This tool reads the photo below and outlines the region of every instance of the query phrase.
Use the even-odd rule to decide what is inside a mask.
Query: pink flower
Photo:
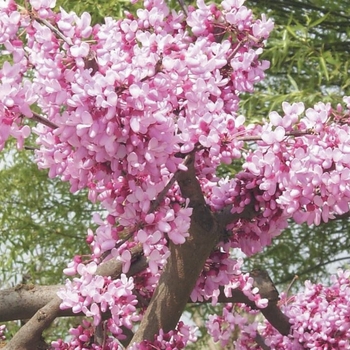
[[[30,4],[32,5],[35,10],[38,10],[42,8],[54,8],[56,5],[56,0],[30,0]]]

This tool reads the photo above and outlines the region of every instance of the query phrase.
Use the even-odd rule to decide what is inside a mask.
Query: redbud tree
[[[88,256],[76,255],[63,272],[68,277],[64,286],[22,286],[0,292],[0,320],[29,319],[12,339],[7,339],[5,349],[35,349],[42,346],[42,333],[58,316],[84,315],[82,323],[45,348],[56,349],[181,349],[195,342],[198,333],[189,320],[179,319],[188,303],[222,305],[220,313],[207,316],[206,329],[214,341],[244,349],[350,349],[350,271],[339,271],[328,286],[307,282],[304,289],[296,295],[278,294],[267,274],[258,270],[247,273],[242,270],[243,260],[237,257],[237,250],[249,256],[261,251],[293,221],[299,224],[319,225],[349,212],[350,197],[350,97],[344,97],[344,104],[333,107],[321,102],[306,110],[303,103],[282,103],[283,113],[271,112],[260,124],[250,125],[239,112],[240,96],[244,93],[254,93],[254,84],[263,81],[269,62],[259,59],[274,23],[265,17],[255,18],[242,0],[224,0],[219,6],[198,0],[196,7],[188,6],[179,11],[171,10],[163,0],[146,0],[135,14],[126,13],[124,19],[105,18],[104,24],[92,26],[89,13],[78,15],[61,9],[54,13],[55,0],[30,0],[20,6],[12,0],[1,0],[0,5],[0,52],[7,57],[0,71],[0,149],[10,137],[16,138],[18,148],[25,147],[25,141],[31,134],[36,136],[35,158],[39,169],[48,169],[49,176],[69,183],[72,194],[87,188],[89,201],[100,204],[106,215],[94,215],[97,230],[87,232],[86,241],[92,253]],[[242,161],[242,169],[233,178],[217,176],[219,167],[235,160]],[[6,328],[0,325],[0,336],[6,339]],[[258,313],[263,316],[251,321]]]

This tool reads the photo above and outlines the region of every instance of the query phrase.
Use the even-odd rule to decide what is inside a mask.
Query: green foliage
[[[23,278],[33,283],[50,284],[62,281],[62,270],[72,258],[74,253],[88,253],[84,239],[86,235],[87,227],[91,225],[91,213],[94,207],[86,200],[87,195],[83,192],[72,195],[69,191],[69,185],[60,181],[49,179],[46,171],[39,171],[33,160],[32,151],[13,152],[13,144],[9,144],[7,149],[0,154],[0,186],[3,190],[0,194],[1,207],[0,216],[0,230],[3,243],[0,246],[0,253],[2,257],[0,276],[3,285],[21,283]]]
[[[309,279],[314,282],[325,280],[329,276],[330,270],[335,271],[337,267],[343,266],[350,260],[350,256],[348,252],[350,247],[349,220],[345,218],[332,221],[326,224],[319,226],[311,226],[306,225],[298,226],[291,223],[289,227],[284,231],[282,235],[276,238],[271,246],[267,248],[263,254],[258,254],[251,258],[247,264],[250,269],[260,267],[269,271],[275,284],[280,286],[284,290],[296,275],[298,279],[293,285],[294,291],[298,290],[303,284],[305,280]]]
[[[92,211],[99,209],[88,202],[86,192],[80,192],[74,195],[69,192],[69,185],[57,179],[49,179],[46,171],[40,171],[34,162],[33,151],[25,150],[20,152],[14,151],[15,146],[14,142],[8,142],[6,149],[0,153],[0,203],[0,233],[2,240],[0,247],[1,262],[0,267],[0,288],[7,288],[22,283],[32,283],[44,285],[64,283],[64,278],[62,271],[71,260],[75,254],[85,254],[89,253],[85,240],[87,228],[93,226],[91,219]],[[52,340],[64,336],[64,332],[77,320],[69,319],[57,319],[47,334],[46,340]],[[20,322],[8,322],[9,338],[16,333],[20,326]]]
[[[303,101],[308,108],[319,101],[338,103],[342,96],[350,93],[349,86],[350,81],[348,57],[349,53],[349,29],[347,24],[350,18],[350,11],[347,1],[342,0],[329,2],[325,0],[316,1],[282,0],[266,0],[262,2],[255,0],[247,0],[246,5],[253,8],[257,15],[264,13],[275,20],[275,28],[267,42],[267,47],[264,51],[263,58],[271,61],[271,66],[267,73],[267,79],[257,88],[257,92],[250,96],[245,96],[242,108],[245,113],[253,119],[259,119],[267,116],[270,110],[281,110],[281,102],[286,101],[290,102]]]

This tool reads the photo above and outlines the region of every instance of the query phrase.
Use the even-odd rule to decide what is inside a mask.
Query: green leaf
[[[290,82],[296,91],[300,91],[299,90],[297,83],[289,73],[288,75],[287,75]]]
[[[327,15],[322,16],[316,20],[312,22],[309,24],[308,25],[309,28],[312,28],[317,26],[325,21],[328,17],[329,13],[325,14]]]
[[[326,78],[327,81],[329,81],[329,77],[328,70],[324,57],[321,56],[320,59],[320,64],[322,68],[323,73]]]

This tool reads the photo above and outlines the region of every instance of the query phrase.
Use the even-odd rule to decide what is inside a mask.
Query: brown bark
[[[32,350],[37,349],[39,341],[40,343],[43,330],[49,327],[53,320],[56,318],[59,311],[59,306],[62,300],[56,295],[51,301],[42,308],[38,310],[34,316],[19,330],[5,347],[4,350]]]
[[[22,320],[31,318],[39,309],[43,307],[55,298],[57,292],[60,286],[40,286],[40,287],[32,285],[20,285],[13,288],[0,291],[0,322],[16,320]]]
[[[189,170],[178,174],[177,179],[183,197],[190,199],[190,205],[193,209],[189,236],[184,244],[180,245],[175,245],[170,242],[170,250],[171,254],[162,273],[160,280],[140,325],[130,344],[141,342],[143,340],[153,340],[155,334],[158,334],[160,329],[167,332],[175,328],[189,299],[191,293],[207,259],[214,248],[221,238],[225,236],[225,229],[227,224],[237,218],[236,215],[232,215],[228,209],[214,215],[206,205],[200,185],[195,173],[194,160],[194,154],[187,159],[186,164]],[[251,216],[251,213],[244,212],[243,216]]]
[[[57,289],[52,291],[52,287],[48,287],[40,292],[29,285],[20,285],[14,288],[13,293],[9,293],[8,290],[0,294],[0,311],[2,305],[7,305],[12,307],[12,313],[18,315],[19,310],[18,306],[23,304],[23,292],[27,291],[28,302],[27,313],[24,317],[20,317],[17,319],[26,319],[31,317],[29,321],[24,325],[6,345],[5,350],[33,350],[38,348],[38,345],[41,340],[41,335],[44,330],[49,327],[53,320],[62,313],[64,314],[64,310],[60,310],[61,299],[56,295]],[[117,277],[122,273],[122,262],[114,260],[110,260],[105,263],[100,265],[95,274]],[[131,252],[134,263],[129,273],[136,273],[144,269],[146,265],[146,261],[142,255],[142,247],[138,245],[132,248]],[[32,316],[29,315],[33,313],[33,305],[38,306],[38,302],[41,302],[43,306]],[[7,316],[11,315],[11,309],[6,310],[6,306],[4,312],[0,312],[1,317]],[[50,290],[52,294],[50,296]],[[34,298],[35,302],[33,303]]]
[[[189,235],[185,243],[180,245],[170,244],[170,250],[171,254],[161,275],[160,280],[140,325],[130,344],[144,340],[153,340],[155,334],[158,334],[160,329],[167,332],[175,328],[178,321],[183,312],[198,277],[210,253],[218,242],[221,232],[224,228],[217,222],[209,209],[206,205],[200,186],[195,174],[194,163],[194,154],[187,163],[188,171],[179,173],[177,178],[183,197],[190,199],[190,206],[193,210]]]
[[[55,286],[35,286],[19,288],[18,287],[0,291],[0,322],[22,319],[27,319],[32,317],[36,312],[47,304],[56,297],[56,292],[64,286],[59,285]],[[269,304],[267,308],[260,310],[271,324],[282,334],[287,335],[290,330],[290,325],[286,316],[282,313],[277,304],[278,300],[278,294],[270,279],[260,278],[253,272],[255,280],[255,286],[259,288],[259,292],[262,297],[269,299]],[[225,297],[222,287],[218,300],[219,303],[243,303],[253,308],[256,308],[255,304],[251,301],[239,290],[232,290],[232,297]],[[57,317],[70,316],[76,316],[82,314],[75,314],[70,310],[58,310]],[[211,303],[211,300],[206,301]]]

